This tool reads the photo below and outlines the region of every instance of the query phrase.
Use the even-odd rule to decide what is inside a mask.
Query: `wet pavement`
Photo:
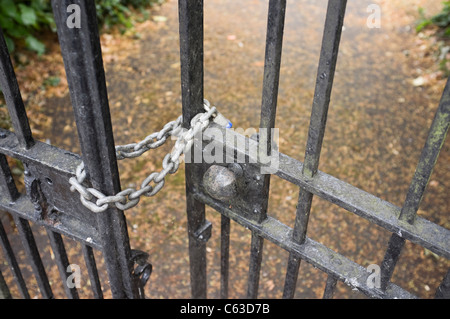
[[[435,11],[441,1],[349,1],[347,11],[319,169],[401,207],[403,202],[443,88],[415,86],[411,83],[418,73],[434,63],[430,57],[418,60],[410,53],[419,50],[414,25],[419,4]],[[163,18],[140,23],[136,28],[136,36],[121,44],[109,36],[102,37],[112,119],[116,144],[124,144],[141,139],[177,117],[181,111],[177,1],[170,0],[153,14]],[[258,127],[261,99],[267,7],[267,1],[253,0],[243,1],[207,0],[205,4],[205,96],[239,128]],[[288,1],[286,16],[276,127],[280,130],[279,151],[303,161],[327,0],[309,1]],[[184,171],[182,167],[177,174],[167,178],[165,188],[156,197],[145,199],[135,208],[126,213],[132,247],[149,252],[154,271],[146,290],[148,298],[188,298],[190,294],[184,191]],[[307,235],[365,267],[381,263],[391,233],[315,196]],[[430,299],[450,264],[443,258],[439,258],[415,244],[407,243],[393,277],[395,283],[421,297]],[[447,140],[444,146],[418,214],[449,229],[450,144]],[[79,151],[68,95],[48,99],[45,112],[54,119],[51,126],[40,128],[52,144],[75,152]],[[251,232],[232,222],[230,260],[230,298],[245,297]],[[265,241],[259,298],[281,298],[288,253]],[[269,214],[292,227],[294,222],[298,188],[273,176],[270,191]],[[141,158],[120,163],[122,187],[141,180],[151,171],[161,167],[161,160],[174,144],[169,144]],[[219,249],[220,215],[208,208],[207,219],[213,221],[213,234],[208,244],[208,297],[219,298],[220,268]],[[316,298],[322,296],[327,275],[305,263],[301,263],[296,298]],[[368,5],[375,2],[382,6],[381,29],[370,29],[366,26]],[[338,283],[336,298],[360,298],[358,294],[342,283]]]

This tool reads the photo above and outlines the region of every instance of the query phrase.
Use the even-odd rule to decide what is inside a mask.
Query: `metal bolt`
[[[203,185],[206,192],[212,197],[219,200],[223,201],[227,201],[236,196],[237,192],[236,175],[230,170],[225,167],[217,165],[211,165],[205,173],[203,177]]]

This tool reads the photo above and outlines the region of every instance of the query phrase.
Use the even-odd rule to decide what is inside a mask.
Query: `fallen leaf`
[[[413,85],[417,87],[419,86],[423,86],[426,82],[425,78],[421,76],[413,80]]]
[[[153,21],[158,22],[163,22],[167,21],[167,17],[163,16],[154,16],[152,17]]]
[[[270,280],[266,282],[266,287],[268,291],[272,291],[275,287],[275,285],[273,280]]]

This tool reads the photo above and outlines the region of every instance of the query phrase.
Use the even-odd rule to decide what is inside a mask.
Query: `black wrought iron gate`
[[[446,86],[403,206],[398,207],[318,170],[319,161],[347,0],[329,0],[326,17],[304,163],[277,151],[271,130],[275,124],[286,0],[269,0],[269,5],[260,127],[260,135],[249,138],[213,123],[208,126],[225,137],[219,140],[208,129],[193,147],[203,149],[201,143],[214,141],[215,149],[223,149],[223,160],[212,163],[186,163],[186,194],[192,298],[207,298],[206,247],[213,226],[205,218],[205,204],[221,213],[221,298],[228,298],[230,219],[247,228],[252,232],[249,266],[247,296],[252,299],[257,297],[264,240],[268,240],[289,252],[283,298],[293,298],[300,264],[304,260],[328,275],[323,298],[331,298],[337,281],[342,281],[372,298],[414,298],[412,294],[389,281],[406,240],[416,243],[445,258],[450,259],[450,231],[418,216],[417,211],[450,123],[450,81]],[[77,195],[69,191],[68,182],[81,160],[77,155],[34,140],[29,125],[4,39],[0,37],[0,82],[14,127],[14,133],[0,129],[0,208],[12,214],[43,297],[52,298],[52,292],[28,221],[46,227],[63,281],[67,278],[68,257],[60,234],[81,242],[95,297],[103,297],[92,249],[99,249],[105,257],[113,298],[143,298],[143,287],[151,270],[144,253],[130,249],[124,213],[116,208],[94,214],[81,204]],[[83,157],[91,185],[105,194],[113,195],[119,192],[120,188],[94,4],[92,0],[52,0]],[[312,199],[315,194],[393,233],[381,267],[381,286],[376,288],[371,285],[365,268],[308,237],[307,229]],[[193,117],[203,111],[203,0],[179,0],[179,10],[183,125],[188,128]],[[300,187],[295,224],[292,228],[269,216],[267,210],[270,178],[273,174]],[[0,241],[23,297],[29,297],[24,280],[4,229],[0,223]],[[14,184],[5,155],[21,160],[26,167],[25,178],[27,194],[20,194]],[[67,6],[77,4],[81,9],[82,28],[67,28]],[[435,294],[439,298],[450,298],[450,276],[448,272]],[[0,272],[0,294],[9,298],[9,290]],[[275,161],[261,163],[261,153],[255,157],[254,149],[260,150]],[[78,298],[77,289],[65,287],[69,298]]]

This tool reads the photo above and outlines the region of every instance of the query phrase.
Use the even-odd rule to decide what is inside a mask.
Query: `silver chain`
[[[93,212],[98,213],[104,211],[114,204],[119,210],[127,210],[137,205],[143,195],[150,197],[155,195],[164,187],[166,174],[174,174],[178,170],[180,163],[180,156],[190,150],[194,142],[194,136],[201,131],[204,131],[209,124],[211,117],[218,124],[230,127],[231,123],[218,112],[214,106],[210,108],[210,103],[204,99],[204,108],[206,112],[195,115],[190,122],[191,126],[189,130],[183,130],[182,125],[182,116],[180,116],[174,121],[169,122],[159,132],[155,132],[149,135],[140,142],[117,146],[115,147],[117,160],[128,158],[135,158],[140,156],[151,149],[155,149],[163,145],[170,136],[175,136],[177,140],[171,152],[166,155],[162,162],[162,170],[158,172],[153,172],[144,179],[140,185],[140,189],[128,188],[112,196],[107,196],[96,189],[84,185],[87,176],[83,162],[76,168],[76,176],[69,179],[70,189],[73,192],[77,191],[80,195],[80,199],[83,205]],[[154,185],[150,185],[153,181]]]

